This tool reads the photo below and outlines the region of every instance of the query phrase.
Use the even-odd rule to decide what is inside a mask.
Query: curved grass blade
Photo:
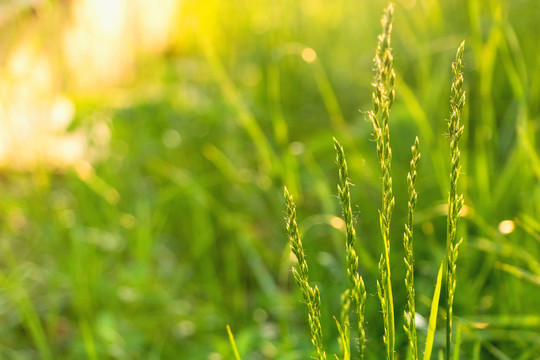
[[[459,360],[460,349],[461,341],[461,326],[459,323],[456,328],[455,345],[454,347],[453,360]]]
[[[428,331],[427,335],[423,360],[430,360],[434,339],[436,324],[439,302],[442,281],[443,269],[443,263],[441,263],[438,273],[436,285],[432,301],[428,326]]]
[[[350,336],[348,336],[349,330],[349,324],[345,321],[342,326],[339,321],[334,315],[334,320],[335,320],[338,331],[340,337],[340,341],[342,345],[342,350],[343,360],[350,360],[351,358],[350,347]],[[339,359],[336,354],[335,356],[337,360],[338,359]]]
[[[230,342],[235,358],[235,360],[241,360],[236,344],[229,324],[226,325],[226,326]]]

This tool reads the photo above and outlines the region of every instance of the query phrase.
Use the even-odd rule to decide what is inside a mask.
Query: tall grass
[[[375,74],[373,98],[374,108],[368,115],[373,127],[376,140],[379,163],[382,174],[382,208],[379,212],[380,227],[383,243],[383,253],[379,261],[380,280],[377,284],[378,295],[381,303],[384,325],[384,338],[388,360],[394,359],[395,337],[394,303],[392,291],[390,255],[391,248],[390,237],[390,224],[395,201],[393,194],[391,171],[392,152],[390,144],[390,135],[389,126],[390,110],[395,98],[395,87],[396,76],[393,67],[393,58],[391,50],[391,42],[392,20],[394,8],[390,3],[382,19],[382,32],[379,36],[377,48],[374,60]]]
[[[77,115],[67,132],[83,130],[90,142],[110,139],[90,169],[84,163],[76,170],[53,170],[45,166],[23,173],[2,168],[0,183],[0,280],[0,359],[175,359],[212,360],[236,358],[224,329],[229,323],[234,331],[238,353],[249,359],[307,359],[312,351],[306,309],[289,286],[290,248],[283,233],[283,184],[294,194],[309,268],[309,282],[320,289],[323,339],[327,356],[359,358],[357,319],[347,268],[346,229],[336,191],[337,175],[331,141],[335,136],[345,148],[350,186],[352,218],[356,231],[355,251],[366,290],[365,318],[365,359],[385,359],[383,323],[376,293],[377,265],[382,246],[378,214],[382,180],[370,123],[358,109],[372,109],[372,63],[383,5],[375,1],[287,1],[185,1],[166,56],[137,57],[132,86],[74,94],[62,85],[70,82],[59,51],[63,39],[55,24],[65,21],[66,1],[43,2],[1,24],[4,56],[6,49],[46,55],[61,78],[52,80],[56,91],[74,102]],[[446,224],[450,166],[447,125],[451,70],[449,63],[461,39],[468,39],[462,63],[468,100],[460,123],[467,129],[459,141],[461,168],[457,194],[463,193],[466,201],[456,240],[467,234],[459,249],[451,335],[454,359],[535,359],[540,352],[538,300],[540,293],[540,169],[539,164],[540,70],[537,46],[540,29],[537,0],[457,1],[396,1],[392,38],[397,91],[390,119],[393,191],[396,199],[391,228],[391,264],[396,326],[395,358],[406,359],[411,346],[402,327],[404,310],[409,312],[402,244],[403,223],[407,223],[407,176],[411,143],[417,133],[422,153],[417,180],[418,203],[414,216],[414,291],[419,358],[445,359],[446,280],[438,266],[445,255]],[[1,73],[33,74],[40,85],[43,80],[42,56],[34,56],[30,63],[18,57],[9,63],[5,55]],[[23,109],[43,98],[14,103],[2,90],[3,108]],[[339,355],[337,336],[346,351]],[[13,0],[0,6],[7,12]],[[332,318],[335,313],[344,337]],[[37,63],[36,69],[21,69]],[[15,80],[27,83],[25,75]]]
[[[381,306],[384,333],[383,340],[386,350],[386,360],[392,360],[395,356],[395,337],[394,301],[392,293],[390,224],[395,201],[393,196],[391,171],[392,153],[389,128],[390,110],[395,98],[395,86],[396,76],[393,66],[393,56],[391,50],[391,41],[393,6],[391,3],[382,17],[382,32],[379,36],[374,62],[375,74],[373,97],[374,109],[368,113],[374,131],[380,168],[382,175],[382,208],[379,212],[380,226],[383,248],[379,263],[380,281],[377,281],[377,291]],[[456,194],[461,166],[458,142],[465,128],[460,124],[465,98],[461,68],[464,46],[464,41],[458,49],[455,61],[452,65],[453,73],[451,104],[451,116],[448,122],[448,134],[450,138],[451,163],[447,234],[447,253],[444,267],[446,290],[446,359],[450,360],[452,352],[452,311],[456,282],[456,262],[461,241],[456,241],[457,223],[463,203],[463,195]],[[355,250],[356,234],[351,207],[349,174],[344,152],[338,141],[334,138],[334,146],[336,150],[339,177],[338,194],[341,203],[345,226],[346,270],[352,286],[343,293],[340,321],[336,320],[343,359],[350,360],[350,327],[348,313],[352,302],[355,306],[358,321],[359,355],[363,360],[366,340],[364,318],[366,295],[364,281],[358,273],[358,257]],[[308,308],[308,317],[314,349],[319,359],[327,359],[322,340],[320,291],[317,286],[313,287],[309,284],[306,257],[296,221],[296,207],[290,194],[285,187],[285,198],[287,206],[286,224],[292,250],[299,264],[293,270],[293,275],[302,292]],[[417,202],[416,183],[418,162],[420,157],[418,136],[411,149],[412,157],[407,177],[408,191],[408,212],[403,241],[405,254],[407,302],[404,329],[409,340],[410,355],[413,360],[418,360],[418,343],[415,318],[416,314],[415,295],[413,237],[414,215]],[[424,359],[429,359],[433,343],[442,278],[442,267],[437,279],[424,355]]]
[[[358,345],[360,359],[364,359],[364,352],[366,344],[365,325],[366,292],[363,278],[358,273],[358,265],[359,259],[355,249],[356,237],[355,226],[352,211],[350,191],[350,182],[348,172],[348,167],[345,158],[344,150],[334,137],[334,145],[337,155],[337,160],[339,176],[338,194],[342,207],[342,213],[344,218],[346,230],[346,263],[347,273],[352,287],[343,294],[342,311],[342,326],[348,322],[348,304],[346,301],[349,296],[355,307],[355,312],[357,317]],[[350,334],[346,334],[343,347],[347,347],[349,343]]]
[[[298,266],[293,269],[293,274],[296,281],[301,290],[308,309],[308,316],[312,339],[313,346],[315,347],[318,359],[322,360],[326,360],[326,354],[324,350],[321,323],[321,307],[320,292],[317,286],[312,287],[309,283],[309,271],[307,263],[296,220],[296,207],[290,194],[285,187],[284,193],[287,206],[287,228],[292,250],[298,261]]]
[[[450,188],[448,202],[447,237],[447,241],[446,246],[447,250],[446,259],[446,286],[447,294],[446,309],[447,313],[446,328],[446,359],[450,360],[452,352],[451,345],[453,306],[456,283],[456,264],[458,253],[462,240],[457,241],[457,225],[464,202],[463,195],[458,193],[458,181],[461,169],[460,158],[461,157],[458,142],[463,133],[464,129],[460,122],[465,101],[465,93],[463,88],[462,60],[464,49],[464,42],[462,42],[457,52],[455,61],[452,65],[453,75],[450,104],[451,110],[451,114],[448,124],[448,133],[450,141],[451,164],[450,183]]]
[[[410,164],[410,170],[407,175],[408,193],[408,207],[407,222],[405,225],[404,238],[403,242],[405,251],[405,256],[404,260],[406,269],[405,284],[407,291],[407,307],[405,311],[405,323],[404,328],[408,336],[411,355],[412,360],[418,360],[418,343],[416,329],[416,312],[415,297],[414,274],[413,230],[414,218],[414,213],[417,202],[417,193],[415,187],[418,163],[420,158],[418,137],[416,137],[414,144],[411,149],[412,157]]]

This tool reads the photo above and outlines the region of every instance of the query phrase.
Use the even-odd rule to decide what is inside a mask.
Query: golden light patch
[[[308,63],[312,63],[317,59],[317,55],[315,51],[311,48],[307,47],[302,50],[301,55],[302,59]]]
[[[335,228],[339,230],[344,230],[345,228],[345,223],[341,218],[337,217],[332,217],[330,221],[330,225]]]
[[[515,229],[515,225],[513,221],[511,220],[505,220],[501,222],[500,222],[498,226],[498,230],[503,234],[508,234],[512,233]]]

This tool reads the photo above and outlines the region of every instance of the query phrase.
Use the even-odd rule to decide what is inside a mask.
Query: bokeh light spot
[[[303,60],[307,62],[308,63],[312,63],[317,59],[317,55],[315,51],[311,48],[307,47],[303,49],[301,55]]]
[[[172,149],[177,147],[180,145],[181,141],[181,137],[177,130],[169,129],[164,132],[164,133],[162,137],[162,141],[164,145],[168,148]]]
[[[337,217],[333,216],[335,217],[332,217],[330,223],[333,228],[340,230],[344,230],[345,228],[345,223],[341,218]]]
[[[304,151],[305,146],[304,145],[302,142],[295,141],[290,144],[290,152],[294,155],[299,155],[303,153]]]
[[[499,224],[498,229],[502,234],[508,234],[512,233],[515,229],[515,225],[513,221],[511,220],[504,220]]]

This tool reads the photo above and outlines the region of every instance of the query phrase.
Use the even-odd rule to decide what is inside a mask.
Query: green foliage
[[[334,314],[342,325],[350,314],[351,359],[358,355],[355,304],[340,299],[351,283],[346,272],[345,222],[335,218],[341,211],[335,188],[337,174],[330,139],[337,138],[345,148],[351,187],[352,217],[356,226],[358,269],[366,285],[366,359],[385,359],[383,323],[375,289],[380,276],[377,265],[382,248],[378,212],[382,174],[366,111],[372,108],[372,62],[383,4],[375,1],[284,1],[184,1],[171,46],[164,54],[134,59],[137,70],[129,85],[76,94],[62,91],[76,106],[76,117],[69,131],[82,130],[91,142],[110,139],[104,153],[95,154],[90,178],[80,169],[52,170],[44,166],[27,173],[3,169],[0,184],[0,282],[0,358],[29,360],[50,357],[57,359],[234,359],[225,325],[233,327],[238,352],[245,359],[307,360],[313,352],[304,303],[290,275],[290,251],[283,224],[283,185],[287,185],[300,210],[297,219],[310,268],[310,283],[321,291],[321,325],[328,355],[339,352]],[[537,0],[457,1],[396,1],[392,37],[396,93],[390,120],[393,192],[396,199],[390,236],[396,330],[395,358],[406,359],[410,350],[401,315],[407,307],[402,223],[408,223],[407,194],[411,143],[418,134],[423,152],[417,180],[418,203],[414,216],[414,276],[419,353],[430,337],[433,359],[445,353],[446,279],[436,282],[441,258],[445,258],[450,165],[445,135],[452,74],[449,62],[462,38],[468,42],[462,59],[467,99],[460,122],[466,130],[459,143],[462,167],[458,190],[466,199],[455,240],[466,238],[460,247],[453,311],[454,359],[535,359],[539,353],[540,203],[539,167],[540,71],[537,49],[540,26]],[[60,57],[56,47],[48,43],[59,31],[42,31],[46,41],[33,38],[17,20],[1,24],[5,48],[20,40]],[[26,12],[31,25],[65,15],[54,11],[59,2],[47,2],[44,12]],[[60,87],[71,79],[67,75],[54,83]],[[435,313],[433,333],[427,319]],[[440,303],[433,293],[439,283]],[[62,70],[61,59],[52,65]]]

